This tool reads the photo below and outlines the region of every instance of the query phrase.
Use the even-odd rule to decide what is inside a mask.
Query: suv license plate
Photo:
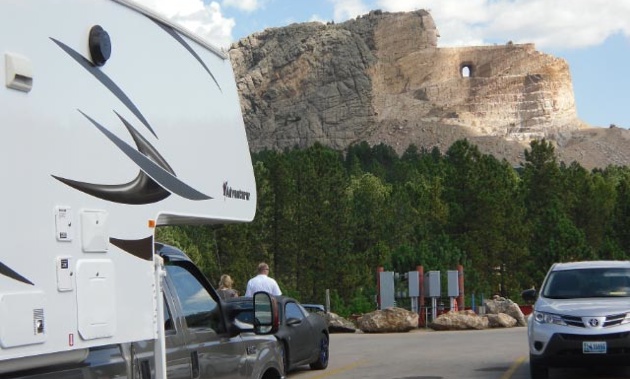
[[[583,353],[586,354],[606,354],[607,352],[607,345],[606,341],[584,341],[583,344]]]

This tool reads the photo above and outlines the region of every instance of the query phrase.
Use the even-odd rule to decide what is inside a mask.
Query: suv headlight
[[[536,311],[534,311],[534,319],[537,323],[544,324],[553,324],[566,326],[567,325],[563,320],[561,316],[553,314]]]

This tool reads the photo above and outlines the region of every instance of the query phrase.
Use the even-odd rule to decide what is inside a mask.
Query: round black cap
[[[103,66],[110,57],[111,53],[111,43],[109,35],[101,26],[96,25],[91,28],[89,35],[89,48],[91,56],[93,63],[97,66]]]

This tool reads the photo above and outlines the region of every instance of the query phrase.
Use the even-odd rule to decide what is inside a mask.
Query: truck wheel
[[[329,343],[328,336],[324,333],[322,333],[320,341],[320,350],[318,358],[310,364],[310,368],[316,370],[321,370],[326,369],[328,365],[329,355]]]

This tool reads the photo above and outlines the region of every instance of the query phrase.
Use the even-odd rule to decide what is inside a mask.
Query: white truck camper
[[[171,22],[128,0],[3,0],[0,4],[0,74],[0,111],[2,168],[1,233],[3,245],[0,255],[0,373],[51,364],[81,362],[90,348],[133,341],[158,340],[164,329],[161,320],[160,266],[154,253],[155,226],[181,224],[202,224],[252,221],[255,213],[256,191],[253,169],[231,64],[225,53]]]

